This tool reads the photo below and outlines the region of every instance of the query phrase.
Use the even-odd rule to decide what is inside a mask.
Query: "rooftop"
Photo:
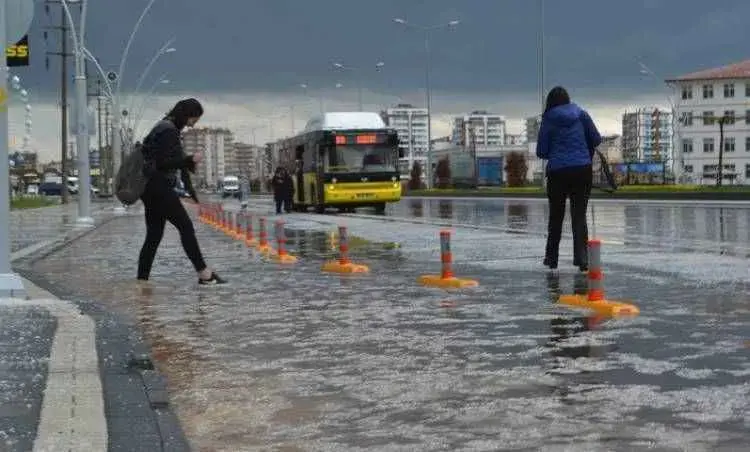
[[[319,130],[336,130],[359,129],[380,129],[388,127],[378,113],[368,112],[331,112],[312,119],[308,122],[305,129],[306,131]]]
[[[666,80],[666,82],[685,81],[710,80],[727,79],[735,79],[750,78],[750,60],[746,60],[741,62],[736,63],[716,68],[702,70]]]

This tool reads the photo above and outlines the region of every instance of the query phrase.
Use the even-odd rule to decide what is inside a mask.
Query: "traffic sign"
[[[15,44],[28,33],[34,14],[34,0],[4,0],[6,4],[5,9],[6,16],[5,23],[6,31],[5,35],[6,41],[3,45],[3,47]]]

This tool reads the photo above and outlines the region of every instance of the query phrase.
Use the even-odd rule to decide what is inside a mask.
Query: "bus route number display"
[[[28,34],[19,41],[17,43],[6,48],[6,58],[8,67],[12,67],[29,66],[29,55]]]

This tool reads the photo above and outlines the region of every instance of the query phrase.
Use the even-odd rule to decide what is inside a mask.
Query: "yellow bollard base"
[[[284,264],[292,264],[298,262],[298,257],[294,256],[287,253],[283,254],[274,253],[271,257],[270,255],[271,260],[277,263]]]
[[[621,302],[608,300],[590,301],[586,295],[561,295],[558,303],[570,306],[583,308],[592,310],[599,314],[610,317],[619,316],[637,316],[640,312],[638,307],[632,304]]]
[[[276,251],[269,245],[258,245],[258,247],[256,248],[258,252],[264,255],[272,255],[276,253]]]
[[[256,239],[249,239],[251,240],[245,239],[245,242],[246,246],[250,247],[257,246],[258,243]]]
[[[356,264],[351,262],[342,264],[338,261],[327,261],[322,267],[322,272],[341,273],[368,273],[370,270],[368,266],[360,264]]]
[[[479,285],[478,281],[453,277],[447,278],[442,278],[441,275],[424,275],[418,278],[418,282],[423,285],[428,286],[449,289],[453,288],[453,289],[474,287],[478,287]]]

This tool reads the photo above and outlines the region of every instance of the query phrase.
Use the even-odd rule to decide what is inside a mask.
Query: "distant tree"
[[[410,177],[408,184],[408,190],[418,190],[423,188],[422,179],[422,167],[419,161],[415,161],[411,170]]]
[[[437,188],[450,188],[451,184],[451,175],[450,162],[448,157],[444,157],[438,161],[436,168]]]
[[[526,181],[526,176],[528,168],[525,157],[522,153],[516,152],[512,152],[507,155],[505,169],[507,176],[507,186],[512,187],[520,187],[525,185]]]

